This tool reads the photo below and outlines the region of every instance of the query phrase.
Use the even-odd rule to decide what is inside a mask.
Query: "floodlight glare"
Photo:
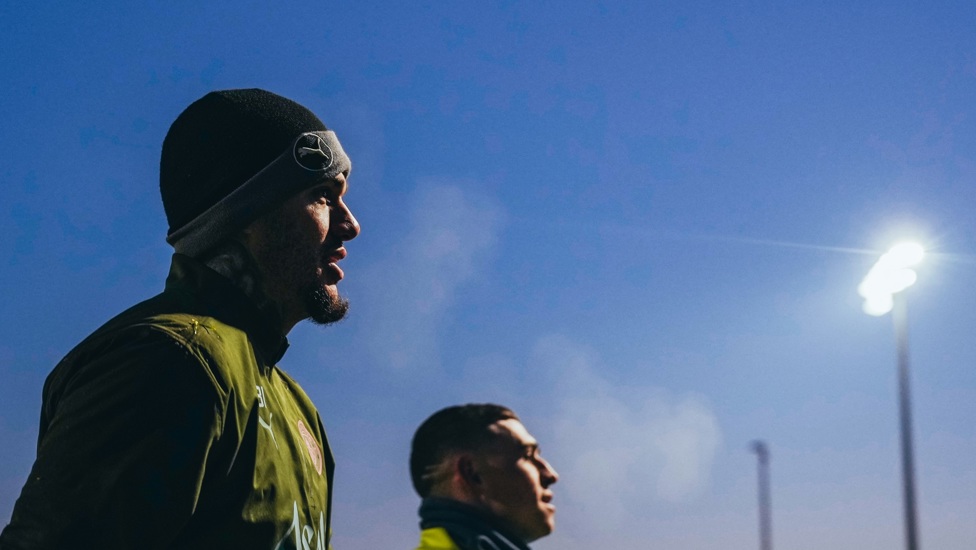
[[[878,260],[862,281],[858,288],[859,294],[865,298],[864,311],[870,315],[881,316],[891,311],[893,304],[893,295],[906,289],[916,282],[918,276],[910,267],[918,264],[924,256],[924,248],[916,242],[899,243],[893,247]]]
[[[924,249],[920,244],[912,242],[908,242],[898,244],[891,248],[887,254],[893,265],[904,267],[910,267],[918,264],[922,259],[924,255]]]
[[[863,307],[864,312],[873,316],[880,316],[884,315],[893,309],[893,298],[891,294],[884,294],[880,295],[866,297]]]

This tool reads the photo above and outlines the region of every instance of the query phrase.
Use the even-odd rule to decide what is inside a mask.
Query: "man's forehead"
[[[490,431],[498,436],[495,440],[519,447],[534,446],[539,445],[532,435],[531,435],[520,421],[515,419],[505,419],[494,422],[490,427]]]

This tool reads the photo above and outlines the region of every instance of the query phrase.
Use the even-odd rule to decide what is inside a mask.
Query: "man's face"
[[[480,453],[478,472],[483,488],[482,501],[493,515],[503,520],[512,532],[528,543],[552,532],[555,524],[555,508],[551,503],[553,495],[549,487],[558,480],[558,475],[548,462],[542,458],[536,441],[518,420],[506,419],[495,423],[490,429],[497,434],[496,440]]]
[[[303,191],[288,199],[276,209],[253,223],[246,231],[246,242],[261,271],[264,292],[281,307],[286,331],[303,319],[310,318],[316,322],[325,324],[337,321],[344,316],[349,303],[338,294],[337,285],[344,275],[337,263],[347,255],[343,243],[356,237],[361,228],[343,199],[347,187],[344,174],[340,174],[337,178]]]

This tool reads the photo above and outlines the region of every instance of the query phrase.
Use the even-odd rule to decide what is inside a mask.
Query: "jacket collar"
[[[450,499],[428,497],[422,501],[419,512],[421,519],[421,529],[439,527],[445,529],[457,545],[463,550],[531,550],[525,542],[502,529],[495,518],[476,507]]]
[[[166,282],[166,291],[181,294],[191,298],[193,302],[204,306],[206,314],[247,333],[257,354],[269,365],[274,365],[281,359],[288,347],[287,338],[282,334],[274,316],[261,311],[251,299],[227,279],[200,262],[188,256],[177,253],[173,255],[170,272]]]

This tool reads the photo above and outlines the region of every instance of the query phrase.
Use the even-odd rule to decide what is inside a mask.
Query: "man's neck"
[[[208,254],[200,258],[201,262],[214,271],[226,278],[256,304],[258,308],[272,319],[279,327],[283,335],[287,335],[292,326],[283,326],[281,307],[263,290],[262,277],[251,255],[243,244],[235,240],[230,240],[212,249]]]

